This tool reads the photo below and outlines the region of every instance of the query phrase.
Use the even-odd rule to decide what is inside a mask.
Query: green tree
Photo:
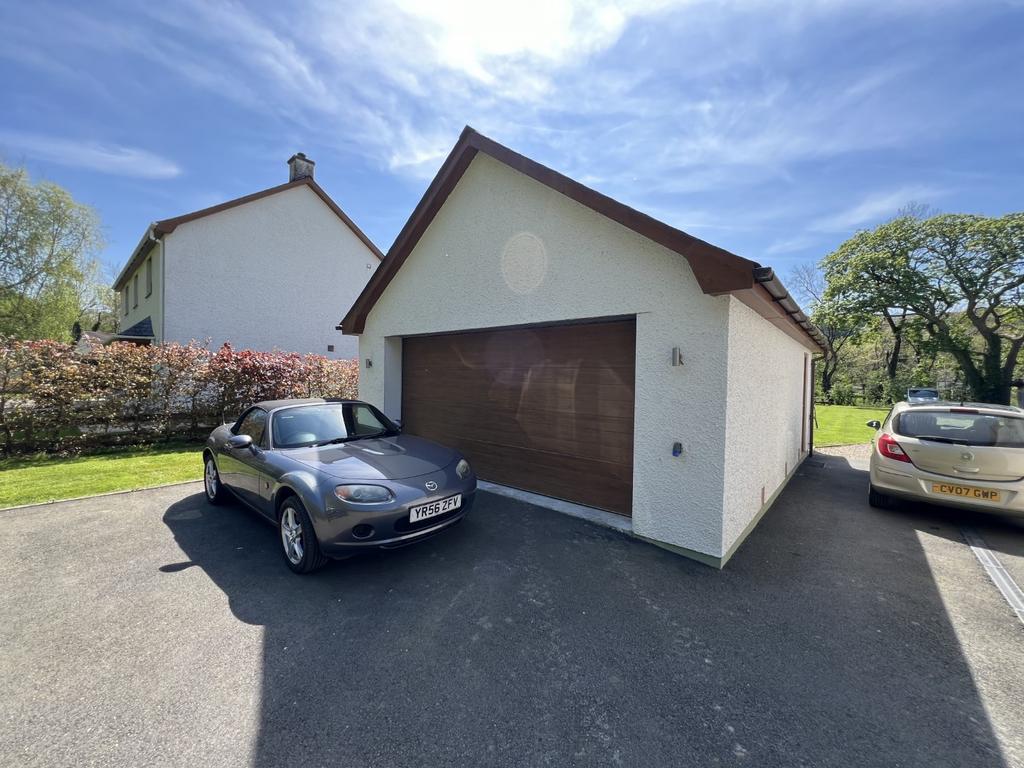
[[[92,209],[75,201],[67,191],[49,182],[32,183],[25,171],[0,164],[0,334],[26,339],[39,338],[69,339],[75,322],[95,324],[99,304],[110,301],[99,289],[98,263],[93,256],[100,244],[98,217]]]
[[[821,397],[827,403],[833,403],[832,387],[837,376],[845,366],[846,356],[844,349],[856,338],[863,323],[860,317],[851,316],[834,303],[825,301],[826,284],[823,273],[815,264],[805,263],[796,266],[791,273],[788,281],[811,320],[821,331],[830,345],[832,353],[824,357],[816,366],[816,374],[820,383]]]
[[[971,397],[984,402],[1009,403],[1011,384],[1024,340],[1024,212],[997,218],[958,214],[942,214],[925,219],[906,213],[870,231],[859,232],[821,262],[827,283],[825,299],[846,313],[911,318],[922,326],[924,339],[955,359]]]

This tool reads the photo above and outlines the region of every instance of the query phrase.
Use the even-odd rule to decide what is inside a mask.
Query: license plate
[[[998,502],[1000,499],[1000,491],[945,483],[932,483],[932,493],[947,495],[972,500],[981,500],[993,502]]]
[[[425,519],[441,515],[461,507],[461,493],[453,496],[442,499],[426,504],[410,508],[409,522],[413,523],[421,521]]]

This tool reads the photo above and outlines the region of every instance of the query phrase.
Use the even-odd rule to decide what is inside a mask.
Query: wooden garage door
[[[403,339],[403,430],[459,448],[473,464],[482,479],[629,515],[632,495],[634,385],[635,364],[635,319],[606,322],[483,331]]]

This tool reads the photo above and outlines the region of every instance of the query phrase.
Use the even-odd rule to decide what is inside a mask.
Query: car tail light
[[[879,438],[877,444],[879,453],[884,457],[907,463],[912,462],[897,441],[887,434],[882,434]]]

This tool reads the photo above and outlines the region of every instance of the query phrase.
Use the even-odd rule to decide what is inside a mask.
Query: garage
[[[405,431],[457,447],[470,459],[482,479],[626,515],[631,514],[634,416],[635,318],[608,321],[480,331],[406,338],[403,343],[401,412]]]
[[[770,268],[706,242],[614,200],[467,128],[417,205],[380,266],[339,325],[345,333],[359,336],[360,396],[402,423],[405,431],[460,448],[495,492],[531,496],[531,502],[594,519],[715,567],[722,567],[747,537],[809,453],[813,360],[829,353],[828,344],[799,308]]]

